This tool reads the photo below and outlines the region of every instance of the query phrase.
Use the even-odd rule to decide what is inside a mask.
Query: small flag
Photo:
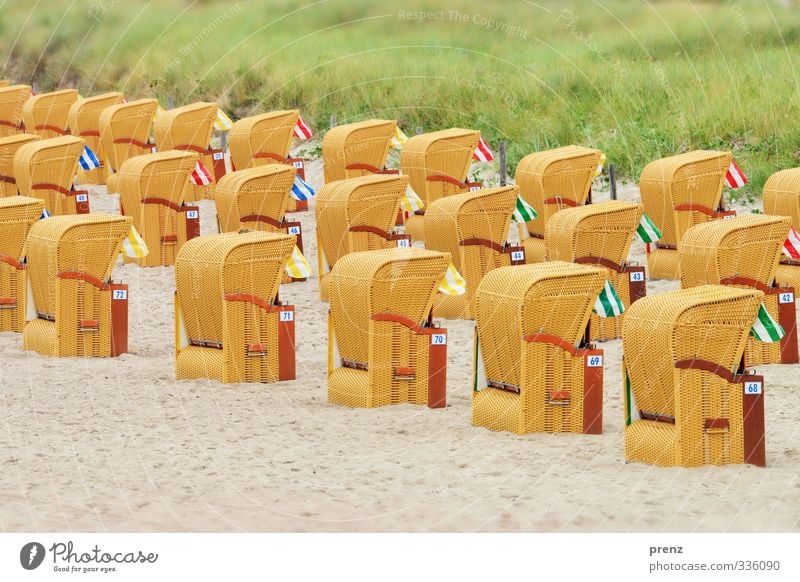
[[[405,212],[413,213],[413,212],[424,209],[424,203],[420,197],[409,187],[407,187],[406,192],[400,200],[400,205]]]
[[[534,220],[537,216],[536,210],[525,201],[522,196],[518,196],[512,216],[512,220],[518,223],[525,223]]]
[[[396,126],[394,135],[391,139],[391,147],[398,150],[401,150],[403,145],[408,139],[408,138],[400,128]]]
[[[600,162],[595,172],[595,177],[600,176],[602,173],[605,163],[607,159],[606,155],[603,153],[601,153],[600,158]]]
[[[737,189],[747,184],[748,180],[746,176],[736,162],[732,159],[727,173],[725,179],[729,188],[733,189]]]
[[[213,182],[213,178],[211,174],[207,168],[198,160],[196,163],[195,168],[191,173],[190,180],[193,184],[201,186],[204,185],[208,185]]]
[[[296,174],[292,187],[291,192],[293,198],[299,201],[305,201],[316,195],[315,190],[298,174]]]
[[[609,281],[605,280],[604,286],[595,303],[593,310],[597,315],[604,318],[609,317],[616,317],[622,314],[625,310],[624,306],[615,290]]]
[[[38,94],[38,93],[34,87],[31,87],[30,96],[37,96]]]
[[[800,259],[800,236],[793,226],[790,229],[788,237],[783,246],[783,253],[793,259]]]
[[[149,254],[149,250],[146,244],[134,226],[132,224],[128,235],[123,241],[123,247],[122,251],[124,255],[130,258],[141,258],[145,257]]]
[[[79,163],[82,169],[87,171],[96,169],[101,167],[102,164],[96,155],[88,146],[89,145],[84,145],[82,154],[79,159]]]
[[[451,263],[448,267],[447,271],[439,286],[438,290],[447,295],[455,296],[464,294],[466,291],[466,282],[462,276],[457,270],[453,264]]]
[[[767,310],[763,303],[759,307],[758,315],[749,334],[757,340],[764,343],[771,343],[781,340],[785,335],[785,331],[782,326],[773,319]]]
[[[647,244],[654,243],[662,237],[662,233],[651,219],[645,214],[643,214],[636,231],[638,236],[641,241]]]
[[[494,158],[494,154],[487,142],[481,137],[479,141],[473,154],[474,159],[480,162],[491,162]]]
[[[227,114],[220,108],[218,108],[216,118],[214,122],[214,128],[218,131],[225,131],[229,130],[233,126],[233,122]]]
[[[311,276],[311,269],[309,264],[297,246],[295,246],[291,255],[285,267],[286,274],[295,279],[303,279]]]
[[[48,208],[43,208],[42,212],[40,216],[40,220],[47,218],[48,218],[52,215],[51,214],[47,209]]]
[[[157,107],[155,112],[154,117],[156,117],[166,112],[166,109],[159,103],[157,103]]]
[[[303,116],[298,116],[297,122],[294,128],[294,134],[298,139],[305,140],[310,139],[313,135],[313,131],[307,123],[302,117]]]

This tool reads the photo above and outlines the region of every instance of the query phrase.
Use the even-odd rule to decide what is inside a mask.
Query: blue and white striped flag
[[[48,218],[52,215],[51,214],[47,209],[48,208],[43,208],[42,212],[40,216],[40,220],[43,219]]]
[[[291,191],[293,198],[300,201],[305,201],[316,195],[315,190],[297,174],[293,183]]]
[[[95,169],[100,168],[102,164],[94,152],[86,145],[84,145],[83,152],[79,160],[79,163],[82,169],[87,171]]]

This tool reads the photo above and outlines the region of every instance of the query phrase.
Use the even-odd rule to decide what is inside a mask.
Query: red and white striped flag
[[[303,116],[298,116],[298,120],[294,128],[294,134],[298,139],[305,140],[310,139],[313,135],[313,131],[307,123],[302,117]]]
[[[481,137],[479,141],[473,154],[473,158],[478,161],[483,162],[491,162],[494,158],[494,154],[492,150],[486,141]]]
[[[747,184],[748,180],[746,176],[736,162],[732,159],[727,173],[725,179],[729,188],[733,189],[737,189]]]
[[[790,229],[788,237],[784,244],[783,253],[793,259],[800,259],[800,235],[793,226]]]
[[[198,160],[196,164],[195,168],[191,174],[190,179],[193,184],[198,185],[208,185],[213,182],[213,178],[211,174],[207,168]]]

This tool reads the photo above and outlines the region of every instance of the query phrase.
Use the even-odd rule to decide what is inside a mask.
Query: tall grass
[[[37,82],[43,90],[69,85],[89,94],[117,88],[132,96],[171,97],[176,104],[200,99],[217,100],[236,117],[280,107],[299,107],[316,128],[323,131],[332,112],[341,122],[369,117],[396,117],[404,128],[463,126],[479,128],[492,143],[508,139],[511,166],[531,151],[575,142],[603,149],[625,178],[636,179],[647,161],[693,148],[731,149],[753,182],[742,193],[752,199],[772,172],[800,164],[800,81],[800,12],[766,1],[554,1],[404,0],[398,2],[345,0],[220,2],[51,0],[32,7],[25,3],[4,3],[0,23],[0,43],[6,56],[4,77]],[[420,20],[409,13],[443,10],[436,18]]]

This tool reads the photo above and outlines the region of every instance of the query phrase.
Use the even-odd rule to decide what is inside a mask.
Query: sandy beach
[[[113,277],[130,284],[130,353],[114,359],[49,359],[21,349],[21,335],[0,332],[0,529],[6,532],[54,531],[107,532],[348,531],[743,532],[800,531],[800,366],[764,366],[766,402],[767,469],[741,466],[666,469],[624,462],[620,340],[599,344],[605,351],[604,433],[596,436],[532,434],[520,437],[471,426],[472,321],[448,321],[448,407],[439,411],[408,405],[369,410],[348,409],[326,403],[327,305],[319,302],[317,279],[283,286],[280,295],[297,309],[297,380],[266,385],[175,380],[173,321],[174,267],[141,268],[119,262]],[[313,211],[293,215],[302,221],[306,255],[316,272]],[[91,197],[92,211],[119,212],[118,196],[94,186]],[[214,203],[201,201],[202,234],[216,232]],[[648,281],[648,295],[679,287],[676,281]],[[321,160],[308,163],[309,182],[321,187]],[[620,199],[639,200],[634,184],[620,189]],[[644,264],[644,245],[635,241],[630,258]]]

